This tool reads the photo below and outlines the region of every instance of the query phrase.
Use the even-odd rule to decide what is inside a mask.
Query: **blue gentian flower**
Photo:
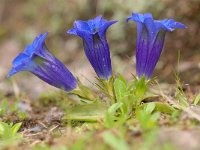
[[[48,34],[47,31],[45,34],[41,34],[35,38],[35,39],[32,44],[28,45],[23,52],[18,55],[14,60],[13,63],[13,67],[8,75],[8,77],[9,77],[20,71],[28,71],[32,73],[49,84],[58,88],[60,88],[66,91],[70,91],[76,88],[77,82],[77,81],[70,71],[52,54],[49,51],[46,46],[45,41],[46,38]]]
[[[144,75],[148,80],[151,76],[153,71],[157,63],[163,48],[165,36],[167,31],[172,31],[176,29],[177,28],[186,28],[186,26],[181,23],[177,22],[176,22],[172,19],[156,20],[155,21],[150,13],[146,14],[132,13],[132,16],[131,16],[126,19],[127,23],[130,20],[135,21],[137,24],[137,32],[136,53],[136,73],[139,78]]]
[[[85,53],[88,59],[95,71],[98,76],[99,77],[108,80],[109,78],[112,74],[112,69],[110,55],[109,46],[106,39],[106,30],[113,24],[117,22],[118,21],[109,21],[102,19],[102,16],[99,16],[91,20],[85,21],[83,21],[79,20],[74,22],[74,28],[70,29],[67,33],[76,35],[82,38]]]

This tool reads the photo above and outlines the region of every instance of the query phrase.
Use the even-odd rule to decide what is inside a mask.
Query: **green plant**
[[[1,118],[6,112],[8,107],[8,101],[5,99],[4,98],[0,104],[0,114]]]
[[[150,103],[148,104],[144,107],[141,109],[137,109],[136,112],[136,118],[139,122],[142,129],[147,130],[154,128],[158,127],[157,126],[157,122],[160,117],[160,113],[158,112],[154,112],[156,105],[154,103]]]
[[[137,119],[141,119],[139,121],[144,128],[146,128],[144,125],[147,123],[151,124],[150,122],[155,123],[159,117],[158,112],[161,112],[167,114],[172,114],[175,109],[168,104],[166,103],[159,102],[155,102],[141,103],[144,99],[157,97],[157,95],[150,91],[149,86],[151,82],[151,80],[146,80],[144,76],[140,79],[134,78],[133,82],[127,83],[127,82],[121,74],[119,77],[114,80],[114,91],[115,103],[114,103],[109,107],[105,116],[105,123],[106,127],[110,127],[117,126],[123,124],[135,114]],[[157,113],[153,113],[153,111],[157,111]]]
[[[130,150],[130,149],[127,142],[126,141],[124,137],[119,135],[117,136],[112,133],[112,132],[106,131],[108,132],[103,133],[103,138],[104,142],[108,145],[113,149],[118,150]]]
[[[22,124],[23,123],[19,123],[13,124],[14,123],[8,124],[4,122],[0,122],[0,147],[6,147],[17,143],[22,139],[22,135],[16,132],[20,131],[19,130]]]
[[[16,116],[21,120],[23,120],[28,117],[27,113],[23,112],[19,110],[19,106],[17,105],[19,105],[19,101],[14,101],[14,102],[10,104],[8,101],[8,99],[3,99],[0,104],[0,117],[2,117],[7,116],[12,114],[16,114]]]
[[[69,149],[65,146],[52,147],[45,144],[39,144],[41,145],[37,145],[32,148],[32,150],[58,150],[56,149],[63,150],[67,150]]]

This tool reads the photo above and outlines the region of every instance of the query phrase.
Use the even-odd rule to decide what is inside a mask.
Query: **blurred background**
[[[114,71],[124,74],[128,80],[131,78],[131,73],[135,73],[135,52],[136,30],[136,25],[132,22],[127,23],[124,21],[126,17],[130,16],[132,11],[143,13],[151,12],[156,19],[172,18],[185,24],[189,28],[182,30],[177,30],[172,33],[168,33],[165,42],[165,47],[160,60],[157,65],[154,74],[162,83],[175,83],[174,73],[179,71],[182,80],[191,85],[200,85],[200,0],[150,0],[152,1],[144,0],[33,0],[0,0],[0,92],[6,94],[24,92],[31,96],[36,97],[42,92],[56,89],[48,85],[33,75],[28,73],[21,73],[16,75],[10,79],[7,79],[6,76],[11,66],[12,61],[20,51],[22,51],[26,45],[32,42],[36,35],[40,33],[49,32],[46,43],[50,51],[58,58],[78,77],[87,84],[88,80],[95,81],[95,73],[85,57],[81,40],[74,36],[66,34],[66,30],[72,28],[74,20],[87,20],[93,18],[98,15],[103,15],[104,18],[110,20],[119,20],[119,22],[111,27],[107,32],[107,36],[110,46]],[[180,64],[177,71],[178,51],[181,50],[181,57]]]

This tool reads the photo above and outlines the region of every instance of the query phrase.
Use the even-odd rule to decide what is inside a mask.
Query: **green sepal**
[[[115,100],[114,87],[113,88],[114,80],[114,76],[112,76],[108,79],[110,80],[106,80],[101,78],[97,78],[98,82],[99,83],[95,83],[96,87],[103,93],[110,98],[110,99],[114,104]]]
[[[72,90],[70,93],[75,95],[84,100],[85,101],[92,101],[96,100],[98,96],[96,95],[94,91],[91,91],[91,88],[88,87],[84,85],[79,81],[81,80],[78,80],[78,89]]]

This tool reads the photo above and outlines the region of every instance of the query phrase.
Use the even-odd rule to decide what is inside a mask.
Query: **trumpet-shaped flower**
[[[136,73],[139,78],[144,75],[148,80],[151,76],[153,71],[157,63],[163,48],[165,36],[167,31],[172,31],[176,29],[177,28],[186,28],[186,26],[181,23],[177,22],[176,23],[173,19],[155,20],[154,20],[151,14],[144,14],[132,13],[132,16],[131,16],[126,19],[127,23],[129,20],[134,21],[137,23],[137,31],[136,52]]]
[[[88,59],[95,71],[98,76],[99,77],[108,80],[109,78],[112,74],[112,69],[110,55],[109,46],[106,39],[106,30],[113,24],[117,22],[118,21],[109,21],[102,19],[102,16],[99,16],[91,20],[85,21],[83,21],[79,20],[74,22],[74,28],[70,29],[67,33],[76,35],[82,38],[85,53]]]
[[[60,88],[66,91],[70,91],[76,88],[77,82],[77,81],[70,71],[52,54],[49,51],[46,46],[45,41],[46,38],[48,34],[47,31],[45,34],[41,34],[35,38],[35,39],[32,44],[28,45],[23,52],[18,55],[14,60],[13,63],[13,67],[8,75],[8,77],[9,77],[20,71],[28,71],[32,73],[49,84],[58,88]]]

